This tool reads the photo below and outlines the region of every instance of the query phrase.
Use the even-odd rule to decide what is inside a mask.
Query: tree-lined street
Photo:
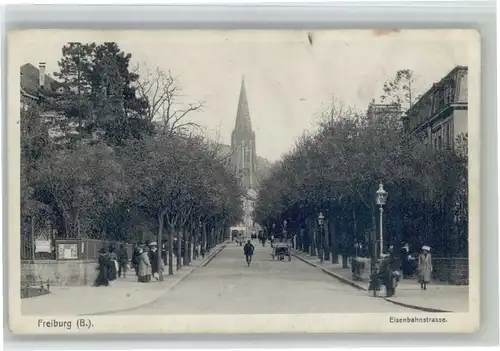
[[[419,100],[415,85],[418,78],[411,69],[401,69],[383,85],[379,104],[374,99],[366,113],[335,98],[321,106],[319,121],[295,140],[295,145],[278,159],[262,179],[257,178],[257,128],[252,128],[250,110],[243,78],[229,153],[219,139],[207,136],[211,125],[203,126],[193,122],[193,115],[203,116],[205,102],[183,93],[180,76],[166,68],[135,65],[131,55],[114,42],[98,43],[68,43],[62,47],[56,80],[39,71],[36,102],[23,106],[21,113],[21,259],[27,271],[22,273],[22,286],[28,293],[42,284],[79,285],[58,291],[72,309],[70,302],[84,299],[95,314],[116,296],[116,313],[150,315],[187,314],[350,313],[409,312],[407,308],[376,297],[321,270],[340,268],[356,282],[383,282],[382,295],[393,296],[392,284],[402,276],[413,300],[420,301],[420,294],[433,299],[433,306],[453,292],[446,288],[424,290],[435,281],[468,285],[468,133],[450,133],[451,115],[439,128],[449,132],[432,137],[432,128],[422,118],[450,109],[463,84],[448,77],[430,100]],[[234,241],[258,238],[269,241],[265,247],[256,241],[252,264],[247,267],[241,244]],[[291,261],[272,260],[271,239],[286,253],[293,252]],[[44,310],[43,300],[57,306],[57,294],[51,295],[41,287],[39,291],[50,295],[25,304]],[[58,263],[40,269],[38,258]],[[408,125],[419,116],[421,125],[410,131]],[[463,305],[464,291],[457,289],[457,302]],[[133,291],[129,310],[122,311]],[[355,273],[363,261],[364,275]],[[91,294],[82,286],[95,284]],[[119,273],[129,268],[128,279]],[[275,106],[288,104],[275,98]],[[287,121],[285,113],[275,117]],[[404,301],[406,292],[396,293]]]

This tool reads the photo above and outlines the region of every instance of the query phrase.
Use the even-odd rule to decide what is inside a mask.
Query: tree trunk
[[[355,243],[359,243],[357,229],[357,220],[355,207],[352,208],[353,224],[353,240],[348,240],[347,242],[347,246],[345,251],[345,255],[342,255],[342,267],[344,268],[348,268],[348,261],[349,253]],[[355,255],[358,253],[356,252],[353,254]]]
[[[187,230],[183,230],[184,244],[184,252],[183,265],[185,266],[189,265],[189,235],[190,235]]]
[[[316,257],[317,256],[316,251],[316,234],[315,229],[312,224],[310,219],[309,217],[307,226],[308,228],[308,233],[310,240],[310,249],[309,253],[312,257]]]
[[[198,257],[199,252],[198,254],[196,251],[199,241],[199,235],[200,235],[198,231],[199,230],[198,228],[200,227],[195,227],[193,234],[193,240],[192,244],[193,248],[193,254],[192,258],[196,260]]]
[[[193,255],[193,247],[194,235],[194,231],[192,230],[190,230],[189,234],[188,257],[188,263],[189,265],[192,263]]]
[[[213,247],[214,237],[214,227],[211,227],[210,232],[208,243],[208,250],[206,251],[210,251]]]
[[[348,265],[348,255],[346,254],[341,255],[342,257],[342,268],[346,269],[349,268]]]
[[[335,221],[332,220],[327,222],[329,231],[330,233],[332,252],[331,260],[332,264],[338,264],[338,254],[339,256],[338,247],[338,240],[336,230]]]
[[[206,225],[204,222],[201,229],[202,230],[201,241],[201,249],[206,255],[207,245],[207,232]]]
[[[302,243],[302,251],[305,253],[309,253],[309,236],[307,230],[307,226],[304,226],[304,228],[302,228],[302,235],[301,239]]]
[[[161,268],[162,256],[162,239],[164,224],[164,214],[160,213],[158,220],[158,225],[159,225],[158,229],[157,242],[157,246],[158,248],[157,253],[158,257],[157,262],[159,277],[159,281],[163,281],[163,273]]]
[[[333,254],[332,248],[332,243],[330,238],[329,231],[327,226],[324,226],[323,229],[322,236],[324,251],[324,260],[326,261],[330,260],[330,256],[331,252]]]
[[[353,208],[352,212],[353,214],[353,228],[354,234],[353,236],[354,242],[360,243],[360,241],[358,238],[357,220],[356,211],[354,207]]]
[[[168,240],[167,244],[168,248],[168,263],[169,275],[173,275],[173,237],[175,229],[171,224],[170,229],[168,235]]]
[[[179,270],[181,269],[182,265],[181,249],[183,244],[182,241],[181,229],[178,229],[177,232],[177,252],[176,269]]]

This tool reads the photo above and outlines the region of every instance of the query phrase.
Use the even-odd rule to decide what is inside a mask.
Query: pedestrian
[[[109,265],[109,273],[108,278],[110,282],[116,280],[117,276],[118,268],[118,259],[115,250],[114,246],[110,245],[108,249]]]
[[[148,265],[147,270],[146,279],[148,282],[151,281],[152,271],[152,266],[150,258],[150,251],[149,242],[148,244],[144,246],[144,252],[142,256],[141,254],[141,259],[144,254],[145,254],[148,259]]]
[[[395,260],[393,251],[393,247],[390,247],[387,254],[385,254],[382,260],[381,264],[380,273],[380,277],[382,281],[386,288],[386,297],[392,297],[395,293],[395,289],[397,283],[394,278],[395,266],[394,268]]]
[[[161,256],[163,261],[163,263],[167,262],[167,242],[165,241],[163,241],[162,246],[161,252]]]
[[[156,279],[158,275],[158,258],[159,260],[157,246],[156,242],[151,242],[149,245],[149,252],[148,254],[151,266],[151,271],[152,277]]]
[[[141,246],[140,243],[135,245],[131,261],[132,265],[134,268],[136,276],[138,276],[139,264],[139,257],[140,255],[139,250]]]
[[[407,279],[411,277],[413,274],[411,260],[409,245],[408,243],[404,243],[400,251],[401,263],[401,270],[403,275],[403,279]]]
[[[150,263],[149,259],[148,254],[141,246],[138,250],[139,255],[138,260],[139,264],[138,265],[138,281],[142,283],[144,283],[149,282],[148,278],[151,264]]]
[[[420,254],[418,258],[418,275],[422,290],[427,290],[427,284],[430,283],[432,276],[432,269],[433,271],[432,262],[432,258],[430,252],[430,246],[424,245]]]
[[[107,250],[105,248],[101,248],[99,252],[98,262],[98,266],[97,269],[99,272],[94,284],[96,287],[103,286],[109,286],[109,281],[108,277],[109,269],[109,259]]]
[[[205,251],[205,245],[201,244],[200,247],[200,253],[203,260],[205,257],[206,252]]]
[[[128,253],[126,249],[124,243],[120,244],[120,248],[117,257],[118,255],[118,267],[119,265],[118,272],[118,277],[122,277],[122,275],[124,279],[126,277],[126,273],[128,261]]]

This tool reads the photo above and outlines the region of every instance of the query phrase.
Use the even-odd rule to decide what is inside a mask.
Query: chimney
[[[44,88],[45,84],[45,80],[46,64],[45,62],[40,62],[39,65],[39,84],[40,88]]]

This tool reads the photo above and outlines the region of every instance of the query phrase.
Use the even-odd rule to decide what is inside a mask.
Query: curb
[[[390,298],[383,298],[387,301],[396,305],[426,312],[437,313],[455,313],[452,311],[444,310],[429,308],[421,306],[414,305],[396,301]]]
[[[111,314],[125,312],[134,310],[138,308],[147,306],[157,301],[162,298],[165,293],[171,290],[180,283],[188,277],[196,270],[199,268],[203,268],[215,258],[228,244],[226,241],[221,246],[197,265],[190,270],[186,274],[175,281],[168,287],[164,290],[161,291],[160,295],[156,297],[152,300],[132,307],[122,308],[124,309],[118,309],[101,312],[86,314],[81,314],[77,316],[93,316]]]
[[[292,256],[293,256],[313,267],[320,269],[322,272],[338,280],[359,290],[367,291],[369,290],[365,287],[350,280],[349,279],[336,274],[324,268],[319,266],[315,263],[311,262],[297,254],[293,253],[292,252]]]
[[[321,267],[314,263],[309,261],[305,258],[295,253],[292,253],[292,257],[293,256],[313,267],[320,269],[324,273],[338,280],[359,290],[367,291],[369,290],[365,287],[352,281],[349,279],[341,276]],[[393,300],[392,298],[383,297],[383,299],[393,304],[408,308],[422,311],[426,312],[439,313],[454,313],[451,311],[429,308],[421,306],[409,304]]]

